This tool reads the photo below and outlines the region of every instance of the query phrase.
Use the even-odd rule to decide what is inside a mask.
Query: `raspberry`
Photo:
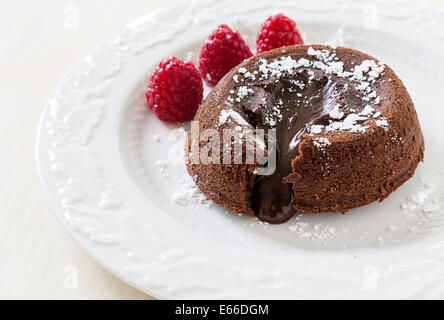
[[[297,29],[295,21],[286,16],[282,14],[278,14],[270,17],[263,23],[257,39],[257,54],[267,51],[285,46],[295,45],[300,44],[304,44],[304,42],[301,35]]]
[[[252,56],[252,52],[239,33],[234,31],[226,25],[221,25],[214,31],[211,34],[201,49],[199,67],[200,72],[208,84],[215,85],[233,68],[248,58]]]
[[[180,60],[175,57],[161,61],[157,70],[151,74],[146,94],[149,108],[163,121],[173,123],[191,121],[194,117],[197,110],[203,99],[203,84],[199,72],[192,62],[185,62]]]

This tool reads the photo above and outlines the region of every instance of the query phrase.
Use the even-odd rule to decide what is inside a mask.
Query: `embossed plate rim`
[[[175,34],[188,26],[207,19],[204,14],[194,17],[193,12],[200,12],[217,5],[218,1],[179,2],[175,7],[154,12],[130,24],[109,40],[96,47],[85,61],[80,62],[67,73],[51,97],[40,122],[37,144],[37,163],[45,191],[58,218],[77,242],[101,265],[115,275],[141,290],[161,298],[252,298],[283,298],[288,297],[307,298],[315,296],[320,298],[371,297],[381,292],[363,292],[359,282],[361,278],[354,274],[328,273],[322,265],[326,258],[338,267],[344,263],[344,253],[307,253],[303,256],[282,258],[282,266],[276,266],[266,258],[234,250],[228,254],[223,246],[199,243],[199,239],[180,239],[189,235],[185,230],[170,220],[160,215],[149,215],[153,226],[147,226],[162,249],[150,247],[148,251],[153,259],[136,263],[127,257],[133,252],[120,241],[118,232],[108,232],[107,227],[114,223],[114,228],[119,218],[131,216],[132,204],[141,203],[141,196],[137,194],[128,196],[124,205],[113,203],[115,196],[105,182],[99,197],[103,212],[92,212],[92,207],[86,208],[77,206],[74,210],[88,210],[98,218],[88,226],[96,229],[90,234],[80,233],[73,228],[72,221],[83,223],[82,214],[74,215],[69,212],[73,207],[70,202],[66,207],[60,206],[61,196],[56,191],[63,194],[69,188],[69,184],[56,186],[54,177],[50,170],[63,162],[51,163],[47,155],[52,143],[60,143],[70,147],[71,152],[83,151],[84,141],[91,138],[87,135],[83,137],[63,126],[63,119],[57,119],[57,104],[63,95],[54,100],[66,83],[89,82],[89,77],[77,77],[78,70],[88,67],[88,71],[98,77],[102,75],[100,86],[90,88],[96,96],[113,94],[110,89],[114,74],[99,74],[104,70],[94,70],[94,55],[101,51],[112,50],[112,66],[118,65],[117,72],[122,68],[126,46],[137,52],[137,46],[131,46],[131,39],[150,23],[156,24],[156,17],[181,11],[180,19],[173,24],[166,27],[166,31],[152,38],[149,44],[162,48],[161,44],[174,38]],[[318,8],[340,10],[361,10],[364,3],[348,0],[336,0],[301,5],[302,1],[283,1],[281,5],[285,5],[309,12]],[[362,250],[352,250],[346,254],[351,258],[356,252],[364,256],[358,265],[349,267],[348,271],[361,271],[362,266],[371,265],[375,254],[370,252],[365,256]],[[427,22],[428,18],[420,15],[427,9],[422,8],[410,18],[402,9],[396,18],[403,20],[417,19],[428,29],[435,27]],[[162,271],[177,268],[177,264],[182,264],[190,279],[181,282],[176,273]],[[85,101],[95,112],[92,120],[100,122],[103,117],[103,108],[86,99]],[[253,7],[260,11],[270,5],[268,1],[249,1],[257,6],[248,7],[245,1],[241,10],[248,11]],[[243,265],[216,267],[228,257],[233,260],[243,261]],[[113,161],[119,161],[118,154],[113,143],[102,148],[116,157]],[[105,125],[112,131],[118,116],[115,111]],[[383,6],[393,5],[399,1],[375,1],[374,5]],[[135,189],[124,176],[117,182],[128,183],[127,194]],[[426,283],[410,288],[409,294],[414,294],[424,287]],[[208,281],[209,277],[226,272],[226,278]],[[201,270],[202,275],[191,272],[194,267],[204,266],[210,270]],[[104,218],[114,221],[104,226],[94,223]],[[310,270],[300,267],[307,259],[312,259]],[[249,266],[254,266],[263,265],[263,269],[250,273]],[[392,248],[383,250],[395,256],[400,253]],[[404,296],[399,287],[390,296]],[[411,246],[421,251],[424,244],[417,243]],[[88,93],[68,85],[69,89],[78,90],[87,97]],[[444,258],[440,256],[435,259],[441,266]],[[403,269],[401,264],[387,266]],[[437,291],[440,296],[443,292],[441,284]],[[96,130],[94,121],[88,130]],[[300,261],[299,268],[293,267],[296,261]],[[320,292],[321,288],[328,288],[329,292]],[[214,256],[218,249],[222,257]],[[391,282],[401,279],[391,276]],[[96,166],[83,158],[87,165]],[[147,48],[142,46],[138,49],[142,52]],[[430,278],[436,281],[438,274]],[[410,284],[404,284],[403,289],[408,288]],[[309,287],[318,289],[310,292]],[[160,225],[162,233],[156,230]],[[239,287],[234,285],[240,280]],[[203,4],[211,4],[206,8]],[[213,255],[206,254],[213,251]],[[76,169],[72,166],[67,169]]]

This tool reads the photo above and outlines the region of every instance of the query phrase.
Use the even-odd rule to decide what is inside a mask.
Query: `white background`
[[[58,222],[50,207],[41,187],[35,165],[35,142],[38,123],[45,101],[63,73],[91,47],[97,42],[104,39],[128,22],[164,5],[172,5],[174,0],[20,0],[12,1],[0,0],[0,205],[0,299],[18,298],[23,299],[151,299],[149,297],[128,286],[105,271],[80,249]],[[417,0],[430,2],[444,9],[444,0]]]

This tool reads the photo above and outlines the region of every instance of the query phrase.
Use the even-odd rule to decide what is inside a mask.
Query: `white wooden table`
[[[51,210],[41,187],[35,164],[35,144],[37,125],[46,99],[64,72],[92,46],[128,22],[160,6],[171,4],[174,0],[25,0],[9,1],[3,0],[0,12],[0,206],[0,298],[45,299],[151,299],[117,279],[96,264],[70,237],[58,222]],[[431,2],[444,9],[444,0],[417,0]]]

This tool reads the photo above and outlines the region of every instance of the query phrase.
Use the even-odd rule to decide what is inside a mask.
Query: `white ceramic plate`
[[[72,235],[99,263],[120,278],[151,295],[164,298],[444,298],[444,172],[442,167],[444,126],[444,91],[442,87],[444,80],[444,15],[417,3],[400,1],[361,2],[348,0],[302,1],[276,1],[198,0],[179,2],[173,7],[156,12],[131,23],[110,39],[99,45],[68,72],[48,101],[38,135],[38,163],[43,183],[57,216]],[[284,225],[272,226],[228,212],[202,198],[193,186],[179,157],[183,146],[184,127],[162,124],[145,106],[144,92],[147,76],[161,59],[172,55],[195,60],[204,39],[218,24],[226,23],[241,32],[252,46],[260,24],[270,15],[281,11],[294,18],[308,43],[327,43],[347,46],[368,52],[391,66],[404,81],[416,104],[426,141],[425,161],[414,177],[385,201],[354,210],[347,215],[329,214],[296,218]]]

